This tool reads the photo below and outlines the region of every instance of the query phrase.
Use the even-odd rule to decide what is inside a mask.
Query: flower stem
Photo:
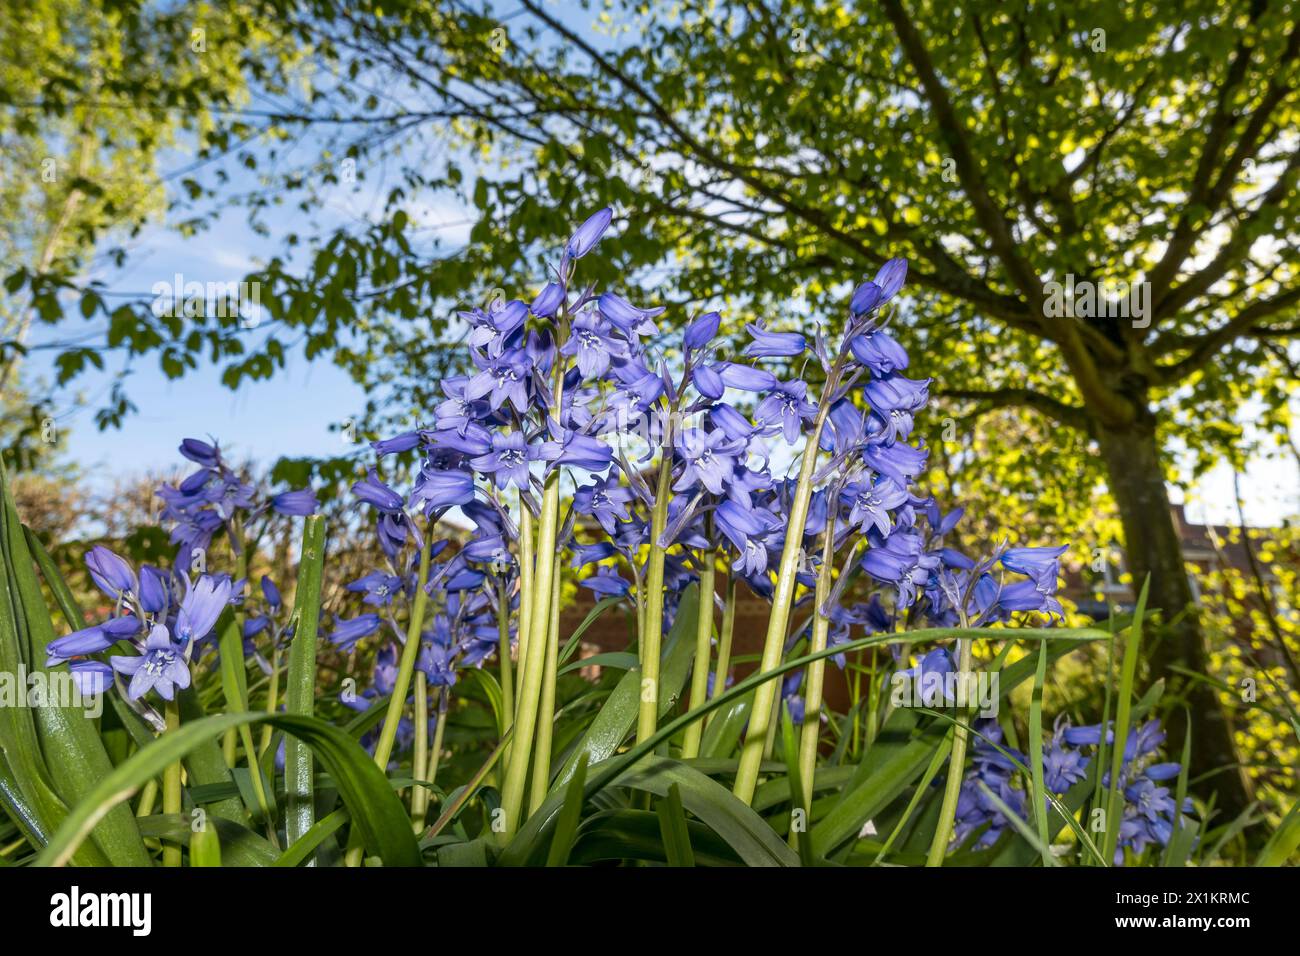
[[[953,833],[958,800],[963,779],[968,736],[966,727],[967,715],[964,711],[959,722],[954,725],[952,749],[943,799],[937,828],[933,837],[926,863],[927,867],[942,866]],[[956,673],[963,678],[971,669],[971,641],[967,637],[960,640]]]
[[[415,665],[419,655],[422,629],[429,597],[424,585],[428,577],[431,555],[432,537],[426,532],[420,555],[419,568],[413,605],[408,625],[406,640],[400,659],[398,672],[390,698],[375,753],[375,762],[381,771],[386,773],[391,756]]]
[[[427,809],[429,791],[419,784],[427,780],[428,744],[428,685],[426,675],[422,672],[414,677],[414,731],[412,769],[413,784],[410,803],[412,819],[415,832],[422,832],[424,819]]]
[[[519,670],[518,679],[515,684],[515,698],[512,709],[517,713],[519,702],[519,696],[522,692],[524,666],[527,659],[527,645],[530,628],[534,595],[534,528],[532,514],[521,501],[519,561],[520,567],[520,592],[519,621],[517,635]]]
[[[713,630],[713,614],[716,564],[717,556],[715,551],[709,551],[701,569],[695,652],[688,709],[693,710],[707,700],[709,670]],[[702,722],[691,723],[685,733],[682,746],[682,757],[687,760],[698,756],[703,728]]]
[[[791,610],[803,537],[811,499],[820,432],[828,412],[828,397],[838,376],[838,366],[828,378],[822,401],[812,429],[808,435],[789,518],[759,670],[765,672],[779,666]],[[732,792],[748,805],[752,801],[780,682],[767,680],[756,689],[750,719]]]
[[[641,676],[641,689],[637,723],[636,741],[642,741],[654,734],[657,724],[659,671],[662,637],[663,589],[665,550],[659,541],[666,527],[671,480],[672,454],[671,416],[668,416],[664,430],[661,460],[650,525],[650,548],[645,575],[644,621],[639,645]]]
[[[557,570],[555,565],[559,507],[559,470],[548,476],[544,489],[532,581],[531,610],[519,684],[519,698],[515,713],[515,732],[512,736],[509,759],[502,789],[502,836],[506,841],[515,833],[523,806],[524,793],[531,762],[533,742],[544,679],[547,627],[542,623],[549,621],[552,573]],[[553,407],[558,413],[562,406],[563,388],[563,368],[557,361],[553,385]]]
[[[710,699],[715,698],[725,691],[730,665],[730,659],[735,620],[737,585],[738,578],[733,571],[729,571],[719,641],[718,659],[715,670],[714,686]],[[718,711],[712,711],[705,717],[705,728],[712,720]]]
[[[545,800],[549,789],[551,770],[551,754],[554,719],[558,659],[561,569],[556,568],[552,575],[550,612],[543,683],[536,733],[536,743],[531,780],[530,813],[535,812]]]
[[[510,621],[510,601],[505,578],[500,578],[497,583],[498,653],[500,668],[500,682],[502,690],[502,723],[501,732],[503,736],[508,732],[513,722],[515,695],[511,654]]]
[[[270,714],[276,713],[278,706],[279,687],[281,676],[281,670],[280,666],[281,652],[277,641],[272,650],[272,672],[270,678],[266,710]],[[258,749],[259,755],[264,754],[269,746],[274,729],[269,724],[263,727]]]
[[[182,764],[178,761],[168,765],[164,772],[162,788],[162,812],[168,816],[182,813]],[[180,867],[182,862],[182,851],[178,845],[170,841],[164,841],[163,846],[162,859],[164,867]],[[164,713],[166,731],[178,730],[181,722],[178,702],[174,699],[166,702]]]
[[[812,804],[813,783],[820,732],[820,723],[826,660],[821,658],[809,665],[806,677],[804,716],[799,745],[798,762],[804,809],[810,808]],[[824,534],[822,561],[816,585],[813,611],[814,621],[808,654],[814,654],[826,648],[830,621],[822,612],[831,591],[834,553],[834,508],[829,510],[827,527]]]
[[[450,699],[450,689],[444,686],[439,689],[436,722],[433,740],[430,745],[426,762],[429,784],[433,785],[436,780],[443,744],[446,722]]]

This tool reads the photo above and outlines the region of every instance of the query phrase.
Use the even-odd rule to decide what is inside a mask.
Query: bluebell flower
[[[147,613],[156,615],[165,613],[171,604],[171,584],[169,575],[157,568],[145,564],[140,570],[139,583],[139,597],[141,609]]]
[[[714,495],[723,494],[724,485],[739,463],[745,448],[745,441],[732,439],[720,428],[707,433],[697,427],[680,430],[673,440],[677,451],[686,466],[672,489],[676,491],[686,491],[701,485]]]
[[[645,309],[634,306],[623,297],[611,292],[606,292],[597,299],[597,306],[602,316],[629,338],[639,335],[652,334],[658,330],[652,320],[666,310],[662,307]]]
[[[104,623],[81,629],[51,641],[46,646],[47,666],[52,666],[72,658],[102,652],[120,641],[131,637],[139,633],[141,626],[140,620],[131,614],[109,619]]]
[[[540,318],[549,318],[554,316],[564,302],[565,294],[564,288],[560,283],[551,281],[538,293],[531,306],[531,310],[534,315]]]
[[[593,214],[576,230],[566,245],[565,254],[567,258],[575,260],[585,256],[596,244],[608,228],[612,220],[613,208],[606,207]]]
[[[709,399],[716,399],[721,398],[725,391],[726,386],[719,372],[713,367],[706,365],[693,366],[690,372],[690,379],[700,394]]]
[[[806,348],[806,339],[802,334],[795,332],[770,332],[755,324],[747,324],[746,329],[753,340],[743,351],[744,356],[755,358],[792,357],[802,354]]]
[[[595,574],[579,581],[580,585],[591,590],[596,594],[602,596],[624,596],[629,593],[631,585],[617,573],[613,567],[607,566],[600,566]]]
[[[880,305],[892,298],[903,286],[907,273],[908,263],[905,258],[893,258],[884,263],[873,281],[881,288]]]
[[[868,443],[863,452],[863,461],[871,469],[893,479],[900,484],[905,485],[924,471],[929,453],[902,442],[881,442],[873,441]]]
[[[529,463],[532,455],[522,432],[514,431],[508,433],[493,435],[492,450],[471,460],[471,464],[478,473],[492,478],[499,489],[505,489],[510,483],[525,491],[529,485]]]
[[[371,442],[371,446],[379,457],[383,457],[389,454],[400,453],[413,449],[419,446],[421,442],[421,436],[419,431],[407,431],[391,438]]]
[[[426,514],[451,507],[468,505],[475,500],[475,487],[473,474],[459,469],[438,469],[427,465],[422,468],[412,490],[412,502],[417,505],[423,504]]]
[[[397,576],[378,571],[373,571],[358,579],[347,584],[346,591],[365,594],[364,603],[382,607],[390,605],[394,595],[401,591],[402,579]]]
[[[220,466],[221,460],[218,445],[206,443],[197,439],[188,438],[183,440],[179,448],[180,454],[187,459],[208,468],[216,468]]]
[[[716,335],[720,326],[721,316],[717,311],[711,311],[698,316],[689,323],[685,331],[683,340],[684,348],[689,351],[695,351],[703,348],[711,342]]]
[[[232,599],[233,584],[228,578],[203,575],[187,592],[182,600],[175,627],[176,638],[182,646],[201,640],[211,631],[221,613]]]
[[[877,376],[884,376],[907,369],[910,357],[898,342],[882,330],[870,330],[851,338],[850,349],[855,359]]]
[[[725,386],[745,391],[766,392],[776,388],[779,383],[775,375],[767,370],[751,366],[730,362],[720,362],[713,366]]]
[[[579,370],[584,377],[599,377],[607,371],[612,358],[627,359],[629,355],[627,343],[613,335],[597,313],[585,312],[574,320],[569,338],[559,350],[562,355],[576,358]]]
[[[385,483],[379,479],[377,474],[372,468],[366,479],[358,481],[352,486],[352,492],[363,501],[370,504],[383,513],[394,513],[402,511],[405,503],[403,497]]]
[[[269,606],[273,609],[278,609],[282,604],[282,598],[279,589],[269,575],[264,575],[261,579],[260,583],[264,598]]]
[[[104,593],[116,602],[134,597],[138,585],[135,572],[125,560],[104,546],[96,545],[89,550],[84,558],[93,582]]]
[[[890,513],[904,503],[908,497],[906,489],[888,476],[879,476],[874,479],[864,478],[846,485],[841,493],[841,502],[851,505],[847,521],[865,535],[873,527],[883,536],[889,536],[893,526]]]
[[[315,514],[319,507],[315,492],[309,487],[280,493],[271,498],[271,506],[273,510],[282,515],[292,517],[303,517]]]
[[[173,644],[166,626],[160,623],[153,625],[141,656],[111,656],[110,661],[113,670],[131,677],[126,694],[133,700],[137,700],[150,690],[156,690],[164,700],[171,701],[177,689],[186,689],[190,684],[189,663],[185,656],[183,645]]]
[[[476,352],[472,358],[481,370],[469,380],[464,389],[465,399],[472,400],[487,396],[490,409],[497,410],[507,399],[518,413],[527,412],[529,404],[528,385],[532,375],[533,361],[523,349],[511,349],[494,358],[480,358]]]
[[[430,685],[450,687],[455,685],[457,677],[454,661],[454,648],[434,640],[422,640],[415,667],[425,674]]]
[[[868,574],[880,581],[894,584],[897,589],[897,605],[900,609],[908,607],[915,601],[918,589],[926,584],[931,572],[941,564],[938,555],[926,553],[919,535],[900,528],[890,535],[881,546],[870,548],[861,561],[861,565]]]
[[[381,624],[381,620],[378,614],[367,613],[350,620],[336,620],[336,628],[329,636],[330,642],[344,652],[351,651],[357,641],[374,633],[378,630]]]
[[[817,407],[806,399],[807,385],[801,379],[788,382],[777,383],[775,387],[758,405],[755,410],[755,418],[760,421],[780,424],[785,440],[792,445],[797,442],[804,421],[810,421],[816,417]]]
[[[573,501],[575,512],[596,518],[607,534],[614,535],[617,521],[626,521],[629,517],[627,506],[632,500],[631,490],[619,484],[616,477],[597,478],[591,485],[580,487],[575,491]]]
[[[766,509],[747,507],[729,498],[718,505],[714,512],[715,524],[737,550],[738,557],[731,567],[747,577],[763,574],[767,570],[768,554],[766,543],[767,537],[783,527],[781,520]]]
[[[590,472],[603,472],[612,464],[612,449],[603,441],[576,431],[568,431],[565,437],[558,455],[554,460],[551,467],[557,467],[563,465],[571,465]]]
[[[92,697],[104,692],[112,682],[114,671],[109,665],[97,660],[77,660],[69,663],[68,670],[78,693],[85,697]]]
[[[882,290],[876,282],[868,280],[857,287],[850,299],[849,312],[855,316],[864,316],[878,306],[882,297]]]
[[[1001,564],[1008,570],[1027,575],[1031,578],[1036,588],[1046,594],[1055,593],[1060,572],[1059,558],[1067,549],[1067,545],[1057,547],[1021,547],[1008,549],[1001,557]]]
[[[1076,783],[1086,778],[1090,758],[1067,745],[1059,729],[1043,749],[1044,777],[1044,785],[1055,794],[1064,794]]]

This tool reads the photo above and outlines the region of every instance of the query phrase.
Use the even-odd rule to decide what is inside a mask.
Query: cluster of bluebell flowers
[[[283,491],[260,500],[255,487],[226,463],[217,444],[190,438],[180,443],[180,454],[200,467],[177,485],[163,484],[155,492],[164,502],[161,519],[171,524],[171,539],[178,549],[170,569],[146,564],[137,568],[105,546],[94,546],[84,557],[92,582],[113,604],[106,620],[52,641],[47,647],[47,666],[66,663],[82,694],[99,694],[116,683],[133,707],[160,729],[158,714],[142,699],[151,691],[166,702],[191,685],[191,667],[217,648],[213,629],[226,606],[252,607],[245,596],[246,579],[207,571],[207,554],[218,534],[227,534],[232,552],[239,556],[243,547],[240,531],[250,521],[261,516],[299,516],[313,513],[318,505],[311,489]],[[268,673],[270,667],[254,641],[265,631],[275,647],[292,634],[278,588],[270,578],[261,579],[263,612],[245,617],[245,650]],[[134,651],[106,655],[111,650]]]
[[[951,849],[968,844],[975,849],[993,846],[1012,825],[1005,813],[1008,809],[1028,823],[1027,791],[1024,785],[1028,756],[1004,743],[1002,730],[995,720],[980,720],[974,725],[978,735],[960,793]],[[1157,719],[1134,727],[1127,738],[1118,788],[1124,799],[1114,864],[1123,865],[1127,855],[1135,858],[1152,846],[1167,846],[1174,832],[1180,811],[1166,782],[1179,776],[1181,764],[1161,760],[1159,750],[1166,737]],[[1044,787],[1059,798],[1085,779],[1102,737],[1101,725],[1073,727],[1062,717],[1043,747]],[[1194,811],[1189,797],[1181,809],[1183,815]],[[1110,787],[1109,768],[1102,775],[1102,788]],[[1113,730],[1106,729],[1106,744],[1113,743]],[[997,796],[997,802],[989,797],[989,791]]]

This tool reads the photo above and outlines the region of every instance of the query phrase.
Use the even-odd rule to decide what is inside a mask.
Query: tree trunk
[[[1166,678],[1166,691],[1185,691],[1192,738],[1191,777],[1212,773],[1200,789],[1217,793],[1216,807],[1230,820],[1242,812],[1250,802],[1250,783],[1241,768],[1233,742],[1230,718],[1213,687],[1171,670],[1175,665],[1197,674],[1207,674],[1208,658],[1197,608],[1194,601],[1164,479],[1164,466],[1151,414],[1145,411],[1138,423],[1124,430],[1112,430],[1094,423],[1094,430],[1108,473],[1109,488],[1118,505],[1124,533],[1126,562],[1136,592],[1150,575],[1148,606],[1161,610],[1161,627],[1144,629],[1144,657],[1149,666],[1149,679]],[[1169,714],[1169,759],[1178,759],[1188,725],[1183,707],[1177,707]]]

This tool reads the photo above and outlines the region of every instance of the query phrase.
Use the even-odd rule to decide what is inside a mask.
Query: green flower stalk
[[[822,709],[826,660],[822,658],[810,664],[806,673],[804,717],[799,740],[798,762],[804,807],[809,809],[812,804],[813,780],[816,764]],[[830,622],[823,612],[831,593],[833,569],[835,509],[830,509],[823,544],[822,559],[815,588],[812,632],[808,653],[817,654],[826,648]]]
[[[735,614],[738,578],[734,571],[729,572],[720,631],[717,663],[715,667],[715,679],[710,701],[726,691],[735,621]],[[713,711],[706,716],[704,723],[706,729],[717,712]]]
[[[688,709],[693,710],[705,703],[707,698],[713,630],[713,613],[716,565],[717,557],[716,552],[710,551],[705,555],[700,572],[700,600],[697,621],[695,653]],[[698,756],[704,724],[698,721],[691,724],[686,730],[682,746],[682,757],[687,760]]]
[[[412,751],[412,776],[414,783],[411,792],[410,804],[413,827],[417,833],[422,831],[424,818],[427,811],[429,790],[421,784],[427,781],[428,759],[428,717],[429,713],[428,698],[428,682],[425,674],[421,672],[414,677],[414,735]]]
[[[968,743],[969,710],[963,710],[959,715],[958,723],[954,725],[952,736],[953,742],[945,788],[938,824],[928,853],[926,867],[942,866],[954,829],[957,806],[964,775],[964,765]],[[956,668],[959,675],[969,674],[972,664],[972,642],[970,638],[961,638]],[[968,626],[963,614],[962,627]]]
[[[168,765],[164,772],[163,781],[162,812],[166,815],[179,815],[182,811],[182,766],[179,760]],[[163,867],[180,867],[182,863],[182,852],[180,846],[170,841],[164,841],[162,855]],[[166,702],[164,713],[166,732],[178,730],[181,724],[179,704],[175,699]]]
[[[513,722],[515,694],[511,656],[510,616],[510,598],[505,580],[501,578],[497,585],[498,652],[500,672],[500,683],[502,691],[502,706],[501,729],[502,736],[508,733]]]
[[[802,542],[812,495],[820,435],[830,409],[830,398],[837,388],[846,357],[840,353],[825,382],[813,426],[808,435],[788,522],[759,670],[766,673],[780,664],[791,612],[798,568],[803,551]],[[756,690],[750,719],[732,792],[746,804],[752,801],[778,693],[778,682],[762,683]]]
[[[503,838],[508,840],[514,833],[520,820],[545,678],[547,628],[542,622],[549,622],[553,573],[558,573],[555,563],[557,546],[559,507],[559,474],[557,470],[547,478],[539,520],[537,547],[532,579],[531,611],[519,685],[520,691],[505,778],[502,790]],[[561,409],[563,396],[563,367],[556,362],[553,384],[553,408]]]
[[[552,575],[551,599],[542,692],[536,734],[536,742],[532,772],[529,812],[536,812],[546,798],[549,789],[558,661],[561,574],[558,567]]]
[[[672,447],[672,416],[668,415],[664,429],[662,455],[650,525],[650,547],[645,574],[644,619],[639,647],[641,678],[641,691],[638,711],[636,739],[642,741],[654,734],[657,727],[659,671],[662,637],[664,564],[666,553],[661,541],[667,522],[668,503],[671,497]]]
[[[413,606],[408,624],[406,640],[400,658],[398,672],[388,704],[374,756],[375,762],[381,771],[386,771],[394,746],[401,718],[419,654],[424,620],[427,611],[429,596],[423,584],[428,580],[431,558],[432,537],[426,532],[420,554],[419,573]]]

